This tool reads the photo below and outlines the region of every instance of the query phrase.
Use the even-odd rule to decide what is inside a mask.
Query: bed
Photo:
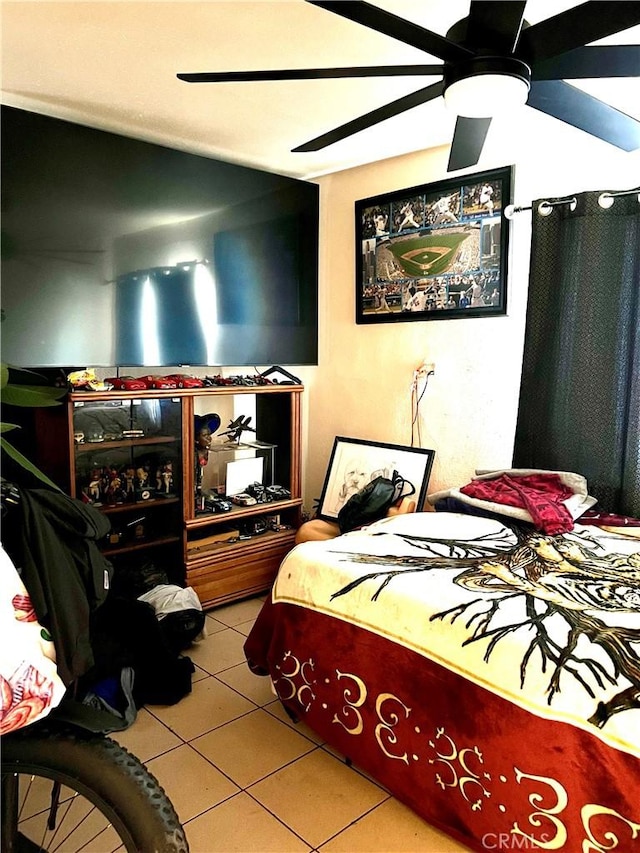
[[[246,641],[245,652],[251,671],[270,677],[284,708],[426,820],[475,851],[533,849],[589,853],[607,850],[640,851],[640,542],[638,528],[614,532],[604,527],[577,523],[570,532],[550,536],[521,521],[448,512],[421,512],[392,517],[335,539],[299,544],[283,561],[271,593]]]

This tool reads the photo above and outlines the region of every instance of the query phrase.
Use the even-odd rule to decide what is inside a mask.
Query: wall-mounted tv
[[[2,361],[25,367],[246,366],[280,364],[317,365],[318,224],[319,190],[317,184],[216,160],[11,107],[2,106]]]

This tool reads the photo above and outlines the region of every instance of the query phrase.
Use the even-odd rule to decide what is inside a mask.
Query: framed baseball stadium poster
[[[511,203],[513,167],[508,166],[355,201],[356,237],[356,322],[360,324],[404,321],[482,317],[505,314],[507,305],[507,267],[509,227],[503,210]]]

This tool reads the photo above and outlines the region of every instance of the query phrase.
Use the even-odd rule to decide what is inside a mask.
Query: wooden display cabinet
[[[185,527],[185,569],[187,583],[196,590],[205,607],[257,593],[269,588],[286,553],[293,547],[295,534],[301,520],[301,402],[302,386],[269,386],[256,387],[229,386],[217,388],[209,393],[194,393],[185,398],[184,418],[190,433],[187,440],[191,449],[192,463],[184,477]],[[213,482],[208,480],[206,470],[203,479],[203,490],[215,494],[225,480],[219,469],[230,460],[217,457],[262,455],[263,450],[251,446],[256,440],[266,451],[265,475],[270,482],[286,488],[291,494],[287,499],[265,502],[250,506],[235,506],[224,512],[200,512],[196,505],[196,469],[194,423],[195,419],[213,413],[220,415],[221,425],[217,434],[224,432],[229,423],[240,417],[250,417],[249,425],[257,431],[242,434],[239,448],[214,435],[206,469],[212,468]]]
[[[41,468],[71,496],[89,502],[110,516],[113,533],[100,545],[117,570],[128,571],[150,559],[166,570],[171,583],[192,585],[205,608],[268,590],[285,555],[294,544],[295,532],[301,521],[301,386],[227,386],[208,388],[119,392],[71,392],[61,407],[36,410],[37,461]],[[283,499],[265,500],[250,506],[233,505],[229,511],[208,511],[195,492],[217,495],[224,489],[228,461],[265,458],[261,468],[264,484],[284,487],[290,494]],[[196,472],[196,418],[215,413],[220,420],[200,485]],[[242,433],[239,444],[220,436],[240,414],[255,432]]]

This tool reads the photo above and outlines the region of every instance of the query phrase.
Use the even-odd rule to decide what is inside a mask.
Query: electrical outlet
[[[435,374],[435,363],[431,362],[427,362],[425,359],[421,364],[416,371],[416,376],[420,378],[424,378]]]

